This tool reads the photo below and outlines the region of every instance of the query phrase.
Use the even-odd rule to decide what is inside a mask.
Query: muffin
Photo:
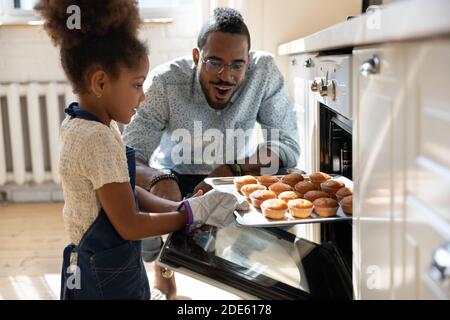
[[[333,180],[331,179],[321,183],[321,189],[329,194],[333,197],[335,197],[337,191],[342,188],[346,186],[345,185],[343,182],[337,180]]]
[[[336,193],[337,200],[340,202],[343,198],[348,196],[352,195],[352,189],[347,187],[342,187],[344,188],[340,188]]]
[[[241,188],[245,185],[252,184],[256,184],[257,182],[256,178],[252,176],[247,175],[245,176],[237,177],[233,179],[233,182],[238,192],[241,193]]]
[[[250,199],[254,207],[259,209],[261,206],[262,202],[263,202],[270,199],[275,199],[277,198],[276,194],[272,191],[268,190],[257,190],[250,194]]]
[[[260,184],[266,186],[267,188],[271,186],[273,184],[279,181],[279,180],[277,177],[273,176],[269,176],[265,175],[267,176],[261,176],[257,178],[256,177],[258,184]]]
[[[307,181],[301,181],[295,185],[294,189],[302,195],[303,195],[309,191],[316,190],[318,190],[315,185],[311,182]]]
[[[289,185],[284,183],[278,182],[273,184],[269,187],[269,189],[277,194],[277,196],[283,192],[288,191],[293,191],[293,188]]]
[[[281,182],[289,185],[293,188],[294,188],[296,184],[304,180],[304,177],[300,174],[295,172],[284,176],[281,178]]]
[[[250,200],[250,194],[258,190],[265,190],[267,189],[265,186],[257,184],[247,184],[242,187],[240,191],[247,199],[248,200]]]
[[[280,193],[278,196],[279,199],[284,201],[287,203],[291,200],[292,200],[296,199],[301,198],[301,194],[295,191],[287,191]]]
[[[296,218],[306,218],[310,216],[313,209],[313,203],[307,200],[303,199],[293,199],[295,200],[290,200],[288,203],[288,208],[291,215]]]
[[[330,195],[324,191],[312,190],[313,191],[308,191],[308,192],[304,194],[303,198],[311,202],[313,202],[318,199],[321,198],[330,198]]]
[[[341,206],[344,213],[350,215],[352,215],[352,195],[351,195],[344,197],[340,202],[340,206]]]
[[[320,184],[325,181],[331,179],[331,175],[330,177],[328,174],[321,172],[317,172],[312,174],[311,173],[310,178],[311,182],[315,185],[316,189],[316,190],[320,190]]]
[[[286,211],[288,207],[284,200],[277,199],[271,199],[264,201],[261,205],[261,209],[263,213],[266,218],[275,219],[280,219],[284,218]]]
[[[339,206],[337,201],[331,198],[319,198],[313,202],[314,206],[314,210],[318,216],[323,217],[331,217],[336,215]]]

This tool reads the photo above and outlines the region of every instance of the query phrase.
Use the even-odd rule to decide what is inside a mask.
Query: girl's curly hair
[[[77,93],[85,92],[85,79],[88,69],[94,65],[99,65],[114,78],[118,76],[120,66],[131,68],[136,67],[148,53],[148,47],[137,38],[138,29],[141,22],[137,2],[133,0],[39,0],[34,8],[45,20],[44,27],[55,45],[60,47],[61,63],[65,72]],[[79,6],[81,14],[80,18],[81,24],[79,29],[69,29],[66,22],[70,16],[67,9],[73,5]]]

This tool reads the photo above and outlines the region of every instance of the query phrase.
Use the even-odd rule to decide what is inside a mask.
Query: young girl
[[[124,145],[113,120],[127,124],[144,98],[143,84],[149,69],[147,47],[136,38],[140,21],[136,2],[131,0],[88,1],[78,0],[39,0],[35,8],[45,18],[45,28],[55,44],[60,47],[61,62],[65,72],[79,98],[79,103],[73,103],[65,110],[68,115],[61,126],[60,132],[62,143],[59,168],[64,193],[65,203],[63,211],[64,222],[72,243],[64,249],[61,282],[61,299],[150,299],[149,284],[142,260],[140,239],[169,233],[184,228],[189,228],[205,223],[224,225],[232,221],[232,214],[237,199],[229,194],[213,192],[178,203],[158,198],[135,186],[135,169],[134,150]],[[80,8],[81,29],[69,29],[67,25],[67,7],[76,5]]]

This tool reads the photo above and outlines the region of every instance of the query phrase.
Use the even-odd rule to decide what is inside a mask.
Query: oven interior
[[[352,121],[330,109],[325,105],[319,102],[319,139],[320,161],[320,171],[344,176],[352,181]],[[345,221],[330,223],[323,223],[321,226],[321,242],[333,241],[340,251],[348,268],[351,273],[352,259],[352,222],[351,221]]]

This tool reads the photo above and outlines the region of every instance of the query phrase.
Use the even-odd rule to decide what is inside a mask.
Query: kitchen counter
[[[370,14],[365,14],[343,22],[306,37],[280,45],[278,49],[279,55],[286,55],[329,50],[379,43],[426,38],[426,37],[448,35],[450,34],[450,1],[446,0],[407,0],[386,6]]]

